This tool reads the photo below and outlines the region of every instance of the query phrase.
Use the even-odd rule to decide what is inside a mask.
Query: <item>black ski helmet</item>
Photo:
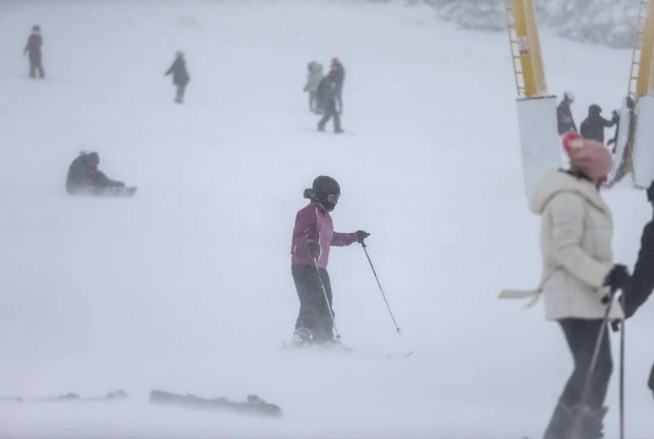
[[[647,192],[648,201],[654,203],[654,180],[648,189]]]
[[[340,186],[334,178],[327,176],[320,176],[314,179],[312,187],[313,199],[321,204],[329,211],[333,210],[336,204],[328,200],[330,195],[340,195]]]

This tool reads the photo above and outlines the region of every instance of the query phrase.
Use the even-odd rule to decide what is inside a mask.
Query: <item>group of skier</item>
[[[39,25],[34,25],[23,52],[29,59],[29,72],[30,78],[44,78],[45,74],[42,62],[42,53],[43,37],[41,33],[41,29]],[[190,81],[190,77],[186,68],[186,63],[183,52],[177,51],[173,62],[169,69],[165,72],[165,75],[172,75],[173,80],[176,90],[174,102],[179,104],[183,103],[184,96],[186,87]]]
[[[603,437],[603,419],[607,410],[604,404],[612,368],[608,321],[618,322],[633,315],[654,289],[654,221],[646,225],[633,275],[630,275],[625,265],[614,263],[611,245],[613,230],[613,221],[610,208],[602,198],[600,188],[613,168],[612,155],[604,144],[597,140],[585,138],[573,130],[562,133],[563,148],[569,158],[570,166],[565,170],[552,170],[545,174],[529,197],[529,209],[542,218],[540,235],[543,271],[539,287],[532,291],[504,291],[504,297],[544,297],[546,318],[559,323],[574,361],[574,369],[563,389],[544,435],[545,439],[594,439]],[[654,209],[654,181],[647,192],[647,198]],[[649,385],[654,392],[654,366]],[[620,300],[614,300],[614,293],[621,290]],[[571,100],[569,95],[564,100]]]
[[[340,123],[340,117],[343,111],[343,105],[342,94],[345,77],[345,71],[344,67],[338,58],[334,57],[331,62],[329,73],[323,76],[323,65],[315,61],[311,61],[308,65],[308,72],[307,81],[304,87],[304,91],[309,93],[309,107],[310,111],[322,115],[317,127],[319,131],[324,131],[326,124],[333,118],[334,133],[339,134],[344,132]]]
[[[582,122],[578,130],[570,107],[574,100],[573,92],[567,91],[563,93],[563,98],[557,107],[557,117],[558,131],[559,135],[563,135],[568,131],[578,132],[582,137],[604,143],[604,129],[618,125],[619,117],[617,111],[612,111],[612,118],[608,120],[601,116],[602,110],[600,106],[596,104],[589,105],[588,116]],[[617,139],[617,128],[615,137],[609,140],[608,145],[616,143]]]

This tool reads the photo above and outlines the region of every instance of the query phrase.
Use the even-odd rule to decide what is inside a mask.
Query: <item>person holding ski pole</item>
[[[627,318],[633,316],[637,310],[648,298],[654,289],[654,219],[645,225],[641,240],[641,246],[638,254],[638,258],[633,271],[632,280],[629,289],[628,300],[624,302],[625,313]],[[654,180],[647,191],[647,199],[654,209]],[[654,366],[653,364],[648,382],[648,386],[654,393]]]
[[[606,304],[610,292],[625,288],[630,277],[624,265],[614,264],[611,246],[613,223],[611,211],[598,190],[612,168],[611,154],[600,142],[583,138],[573,131],[563,136],[563,146],[570,159],[570,168],[566,170],[552,170],[546,173],[529,198],[529,209],[542,217],[541,234],[541,247],[544,270],[539,292],[544,295],[546,318],[559,323],[574,360],[574,369],[565,386],[544,435],[544,439],[569,439],[576,422],[577,439],[602,438],[603,418],[607,410],[604,405],[608,384],[612,371],[612,362],[609,337],[604,318],[610,305],[609,320],[622,320],[624,315],[620,307]],[[589,393],[584,402],[585,384],[591,370]],[[595,346],[599,346],[596,362],[592,364]]]
[[[312,189],[305,189],[304,197],[310,200],[309,204],[297,212],[292,238],[291,255],[291,270],[300,303],[300,308],[291,345],[298,347],[310,344],[340,344],[338,331],[334,334],[334,315],[332,305],[332,294],[330,280],[327,270],[330,246],[347,246],[357,242],[363,242],[370,234],[360,229],[353,233],[341,233],[335,232],[330,214],[336,206],[340,197],[340,186],[336,180],[328,176],[319,176],[313,182]]]

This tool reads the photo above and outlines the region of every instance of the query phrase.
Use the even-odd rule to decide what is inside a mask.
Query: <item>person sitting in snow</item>
[[[313,61],[308,64],[308,72],[307,81],[304,87],[304,91],[309,93],[309,106],[311,111],[315,113],[319,113],[319,109],[317,103],[317,94],[318,86],[323,77],[323,65],[314,61]]]
[[[66,190],[68,194],[73,195],[86,194],[102,194],[107,187],[125,187],[123,182],[111,180],[105,174],[98,170],[99,156],[97,152],[86,153],[82,151],[79,156],[72,162],[69,168],[66,184]]]
[[[291,253],[291,270],[300,303],[300,308],[291,344],[298,347],[308,344],[340,343],[334,336],[332,297],[331,285],[327,267],[331,246],[347,246],[357,242],[362,243],[370,234],[361,230],[351,233],[341,233],[335,232],[330,214],[336,206],[340,197],[340,187],[336,180],[328,176],[319,176],[313,182],[312,189],[305,189],[305,197],[310,199],[309,204],[297,212],[292,238]]]
[[[589,107],[588,116],[582,123],[580,127],[580,135],[586,139],[596,140],[601,143],[604,143],[604,129],[616,125],[619,119],[619,117],[616,111],[613,112],[612,120],[605,120],[601,115],[602,110],[599,105],[594,104]]]

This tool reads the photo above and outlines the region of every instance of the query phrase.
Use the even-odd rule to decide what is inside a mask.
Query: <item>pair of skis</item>
[[[248,395],[246,401],[242,402],[232,401],[221,397],[209,399],[189,394],[177,394],[159,390],[152,390],[148,400],[152,404],[177,406],[184,408],[224,411],[245,415],[255,415],[269,417],[282,417],[282,411],[280,407],[274,404],[268,403],[255,395]],[[0,402],[21,403],[61,403],[94,402],[124,400],[128,398],[128,393],[119,390],[100,397],[82,397],[78,394],[72,392],[56,396],[36,397],[24,397],[20,396],[6,397],[0,397]]]
[[[128,394],[122,390],[118,390],[113,392],[110,392],[104,396],[96,397],[81,397],[79,394],[71,392],[64,394],[55,396],[37,397],[23,397],[19,396],[9,397],[0,397],[0,401],[20,403],[35,402],[82,402],[105,401],[110,401],[124,399],[128,398]]]

